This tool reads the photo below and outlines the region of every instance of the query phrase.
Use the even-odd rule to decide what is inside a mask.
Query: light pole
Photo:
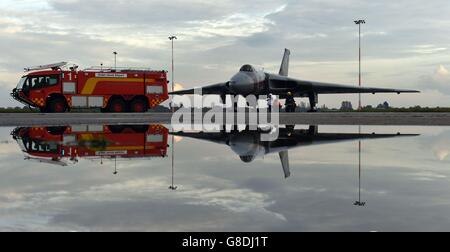
[[[361,24],[365,24],[365,20],[359,19],[361,20],[355,20],[354,23],[358,25],[359,29],[359,87],[361,87]],[[359,99],[358,110],[361,110],[361,93],[359,93]]]
[[[172,71],[171,75],[172,89],[172,93],[174,90],[174,40],[178,39],[176,38],[178,37],[171,35],[173,36],[168,37],[171,42],[171,73]]]
[[[114,69],[116,70],[117,69],[116,64],[117,52],[115,51],[113,52],[114,56]]]
[[[174,90],[174,40],[178,39],[177,38],[176,36],[172,35],[173,36],[169,36],[168,39],[171,40],[171,71],[172,93]],[[172,141],[171,152],[172,150],[171,161],[171,186],[169,186],[169,189],[172,190],[176,190],[177,188],[178,187],[174,186],[174,148],[175,142],[174,135],[172,135]],[[172,98],[171,106],[172,114],[174,111],[173,100],[173,96]]]

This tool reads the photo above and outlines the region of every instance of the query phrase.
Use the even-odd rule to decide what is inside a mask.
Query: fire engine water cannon
[[[69,63],[65,62],[58,62],[60,63],[56,63],[44,65],[34,66],[26,68],[24,68],[25,73],[26,72],[40,70],[49,69],[56,70],[60,70],[62,67],[67,65]]]
[[[137,68],[129,67],[117,68],[93,67],[79,71],[77,65],[67,67],[67,62],[55,63],[24,68],[26,73],[20,80],[16,88],[12,90],[11,96],[20,102],[31,107],[38,108],[42,112],[60,113],[69,111],[73,108],[98,108],[103,112],[145,112],[150,108],[154,108],[168,99],[167,74],[166,70],[152,70],[148,68]]]

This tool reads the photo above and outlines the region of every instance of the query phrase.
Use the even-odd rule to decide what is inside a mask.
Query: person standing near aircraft
[[[286,100],[285,104],[286,112],[295,112],[296,107],[296,103],[294,97],[291,92],[287,92]]]
[[[272,110],[272,106],[274,101],[272,94],[270,93],[267,98],[267,102],[268,110],[269,114]]]

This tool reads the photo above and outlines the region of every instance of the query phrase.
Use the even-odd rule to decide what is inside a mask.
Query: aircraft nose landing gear
[[[318,97],[317,93],[313,93],[309,94],[310,110],[307,112],[317,112],[316,107],[316,106],[318,102]]]

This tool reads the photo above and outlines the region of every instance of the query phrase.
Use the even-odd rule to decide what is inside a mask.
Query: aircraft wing
[[[187,137],[211,142],[219,144],[227,144],[228,137],[227,134],[222,133],[218,132],[212,132],[208,133],[200,132],[172,132],[169,134],[176,136]]]
[[[314,92],[320,94],[346,93],[416,93],[420,92],[416,90],[400,89],[379,88],[369,87],[361,87],[349,85],[335,84],[326,83],[318,82],[310,82],[311,87]],[[301,82],[300,85],[301,87]]]
[[[202,95],[209,94],[214,94],[219,95],[224,93],[228,93],[229,89],[226,81],[225,83],[220,83],[209,85],[203,87],[199,87],[191,89],[181,90],[179,91],[169,92],[169,94],[174,95],[178,95],[195,94],[195,91],[199,92],[200,90],[202,91]]]
[[[324,133],[308,134],[301,130],[297,130],[289,136],[282,136],[280,133],[280,137],[276,140],[270,143],[271,152],[277,152],[281,149],[289,148],[289,149],[302,146],[323,144],[332,143],[337,143],[341,142],[357,140],[378,139],[390,138],[399,137],[405,137],[418,136],[418,134],[387,134],[365,133]]]
[[[351,85],[338,84],[310,81],[300,80],[291,78],[287,78],[272,76],[270,82],[270,89],[273,94],[280,95],[280,98],[285,98],[287,92],[291,92],[295,94],[295,96],[307,96],[311,93],[320,94],[353,93],[399,93],[416,93],[420,92],[416,90],[402,89],[379,88],[373,87],[362,87]]]

